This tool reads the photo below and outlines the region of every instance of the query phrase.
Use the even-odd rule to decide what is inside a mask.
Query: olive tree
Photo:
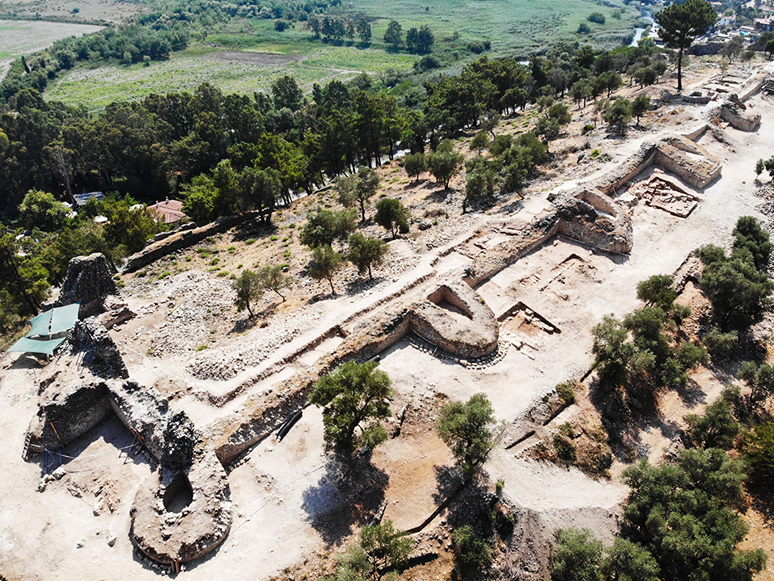
[[[333,372],[322,377],[314,383],[312,393],[309,399],[310,403],[323,407],[324,436],[327,449],[334,450],[348,454],[363,446],[373,448],[387,439],[387,433],[378,421],[390,417],[389,399],[393,396],[390,377],[384,372],[377,369],[378,362],[357,363],[353,359],[340,366]]]
[[[467,476],[474,476],[486,461],[495,444],[494,438],[490,428],[495,422],[491,403],[485,394],[479,393],[472,396],[466,403],[455,402],[445,405],[441,410],[437,425],[438,432],[441,438],[451,449],[461,471]]]

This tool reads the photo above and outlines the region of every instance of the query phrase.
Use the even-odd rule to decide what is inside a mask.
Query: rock
[[[431,221],[427,220],[420,220],[418,224],[418,226],[419,230],[424,231],[430,229],[433,225]]]
[[[115,544],[117,540],[117,539],[116,535],[112,534],[108,537],[107,543],[109,547],[113,547]]]
[[[61,480],[66,474],[65,468],[61,466],[57,468],[52,472],[52,476],[57,480]]]
[[[161,462],[166,466],[173,469],[184,469],[190,466],[197,438],[194,425],[183,410],[176,410],[169,418],[164,433],[164,446],[161,458]]]
[[[104,255],[100,253],[95,253],[85,257],[81,256],[71,259],[68,269],[59,297],[51,306],[58,307],[80,302],[79,317],[82,319],[104,312],[103,302],[108,295],[118,295],[118,290]]]
[[[98,498],[94,506],[92,511],[94,516],[100,516],[104,508],[104,503],[102,498]]]

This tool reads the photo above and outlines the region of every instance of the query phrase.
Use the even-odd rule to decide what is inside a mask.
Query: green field
[[[210,82],[226,92],[251,93],[255,91],[268,91],[273,83],[283,75],[292,75],[306,92],[311,91],[313,83],[324,83],[332,79],[349,80],[364,71],[375,75],[389,68],[402,71],[409,71],[418,57],[411,55],[391,56],[388,62],[380,58],[382,51],[364,50],[353,47],[337,47],[321,45],[311,45],[310,53],[286,64],[262,64],[262,52],[248,51],[241,53],[199,46],[172,55],[169,61],[151,63],[149,67],[142,64],[104,66],[96,68],[78,67],[51,84],[46,92],[46,98],[74,105],[82,104],[91,111],[99,111],[111,102],[139,99],[150,94],[193,89],[203,82]]]
[[[615,8],[587,0],[401,0],[377,3],[365,0],[351,0],[340,9],[346,14],[367,14],[372,21],[373,42],[367,49],[349,41],[335,45],[312,40],[300,23],[283,32],[276,32],[270,19],[234,19],[221,30],[166,61],[131,65],[104,65],[96,68],[80,65],[48,86],[46,97],[72,104],[83,104],[91,111],[101,110],[110,102],[139,99],[149,94],[192,89],[205,80],[228,92],[252,93],[257,90],[267,90],[276,79],[285,74],[293,75],[305,91],[309,91],[314,83],[323,83],[333,79],[349,80],[361,72],[378,75],[388,69],[409,73],[419,56],[387,50],[382,39],[389,20],[399,20],[404,30],[428,24],[436,36],[435,52],[447,66],[457,70],[461,64],[477,57],[466,46],[473,41],[490,40],[493,49],[486,54],[493,57],[509,55],[524,58],[562,39],[589,42],[608,48],[620,45],[640,18],[636,9],[626,7],[621,0],[614,0]],[[600,12],[607,17],[604,25],[589,23],[585,18],[593,12]],[[586,22],[593,31],[590,35],[576,34],[580,22]],[[283,63],[262,54],[288,56]]]
[[[493,54],[499,56],[505,54],[528,58],[532,53],[546,48],[558,40],[565,38],[586,40],[598,44],[615,43],[614,38],[629,34],[640,16],[636,9],[627,7],[621,0],[606,2],[624,9],[620,19],[613,18],[614,8],[589,0],[393,0],[389,2],[373,2],[369,0],[350,0],[348,10],[379,19],[373,30],[375,39],[382,39],[388,21],[395,19],[402,24],[404,31],[413,26],[429,25],[438,40],[458,32],[461,40],[491,40]],[[606,23],[602,25],[587,22],[585,17],[594,12],[605,14]],[[590,36],[576,35],[580,22],[588,23],[592,31]]]
[[[90,25],[59,23],[40,21],[30,21],[0,20],[0,65],[19,56],[28,54],[45,48],[51,45],[54,41],[71,36],[78,36],[99,30],[103,27]]]

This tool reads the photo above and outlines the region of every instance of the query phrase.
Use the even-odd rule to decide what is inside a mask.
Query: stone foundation
[[[411,326],[415,333],[429,342],[442,348],[458,358],[475,359],[488,355],[496,348],[498,343],[499,327],[492,311],[472,288],[460,280],[455,281],[449,280],[443,284],[424,301],[417,304],[412,311]],[[447,310],[438,305],[443,302],[448,303],[461,311],[468,320],[462,321],[452,318]]]
[[[195,453],[195,458],[188,470],[172,470],[161,466],[143,482],[135,497],[130,513],[132,524],[131,535],[138,549],[148,557],[158,562],[172,565],[175,571],[179,570],[179,565],[205,555],[219,545],[229,533],[232,521],[232,506],[228,478],[223,467],[213,452],[198,448]],[[191,487],[192,501],[178,512],[170,511],[167,506],[172,499],[185,484]]]

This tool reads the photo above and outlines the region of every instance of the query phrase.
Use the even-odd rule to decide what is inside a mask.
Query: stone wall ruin
[[[720,175],[721,163],[693,140],[706,131],[717,131],[713,124],[704,121],[683,134],[644,144],[640,150],[611,172],[572,191],[550,196],[553,206],[522,227],[515,219],[504,223],[499,231],[506,239],[491,248],[466,247],[470,265],[450,272],[433,290],[417,301],[399,297],[405,288],[370,307],[374,309],[390,301],[389,307],[366,318],[334,351],[319,358],[309,369],[290,378],[262,394],[250,394],[237,411],[225,414],[199,432],[182,410],[174,410],[158,391],[128,379],[126,368],[105,327],[93,318],[78,323],[62,351],[41,377],[41,405],[29,428],[29,452],[41,452],[54,442],[66,445],[114,413],[159,463],[153,474],[142,483],[131,508],[131,536],[137,548],[153,560],[174,566],[200,557],[218,546],[229,533],[232,520],[231,493],[225,468],[284,423],[292,414],[306,406],[314,381],[348,359],[370,360],[411,332],[469,365],[496,353],[501,340],[499,322],[475,290],[477,286],[559,234],[604,252],[629,253],[633,241],[630,211],[621,201],[618,190],[650,165],[660,165],[696,188],[704,188]],[[74,262],[59,300],[67,305],[78,297],[88,312],[117,292],[104,259],[94,255]],[[177,232],[130,259],[128,272],[249,218],[243,217],[204,228]],[[742,107],[729,101],[714,109],[716,116],[745,131],[758,126],[759,118],[744,115]],[[521,304],[505,313],[503,321],[520,313],[537,320],[547,334],[560,329]],[[184,506],[175,506],[175,497],[190,491]],[[244,383],[219,405],[251,386]]]

